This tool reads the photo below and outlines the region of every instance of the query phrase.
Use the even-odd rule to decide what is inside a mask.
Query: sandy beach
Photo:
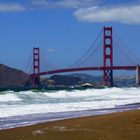
[[[119,113],[115,113],[104,115],[95,116],[64,120],[45,123],[39,124],[36,125],[23,127],[10,129],[6,130],[1,130],[0,133],[0,139],[3,140],[55,140],[105,140],[139,140],[140,138],[140,110],[135,110],[131,111],[123,112]]]

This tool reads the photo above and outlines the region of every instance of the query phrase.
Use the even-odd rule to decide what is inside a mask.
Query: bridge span
[[[60,73],[76,72],[83,71],[102,71],[106,68],[104,67],[84,67],[82,68],[70,68],[62,69],[54,70],[43,72],[38,73],[36,74],[32,74],[32,76],[38,75],[42,76],[43,75],[48,75]],[[112,70],[136,70],[137,66],[114,66],[113,65]],[[110,67],[107,67],[107,69],[110,69]]]
[[[113,71],[116,70],[135,70],[136,72],[136,82],[139,86],[140,84],[140,67],[138,64],[137,66],[133,65],[127,66],[129,65],[123,66],[114,66],[113,63],[113,42],[112,27],[104,27],[103,30],[103,66],[93,67],[76,67],[62,69],[58,69],[49,71],[40,72],[40,49],[38,48],[33,48],[33,74],[31,74],[31,75],[33,79],[33,86],[35,86],[37,82],[35,81],[40,79],[40,76],[44,75],[48,75],[60,73],[74,72],[83,71],[103,71],[103,82],[107,85],[113,86]]]

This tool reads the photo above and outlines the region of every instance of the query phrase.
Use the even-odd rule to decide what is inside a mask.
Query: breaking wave
[[[19,91],[21,92],[8,91],[0,92],[0,118],[5,117],[22,115],[35,114],[45,113],[66,112],[73,111],[88,110],[101,109],[110,108],[114,108],[121,105],[133,104],[140,103],[140,88],[106,88],[104,89],[96,89],[78,90],[66,91],[68,90],[54,91],[38,91],[36,92],[31,90],[29,91]]]

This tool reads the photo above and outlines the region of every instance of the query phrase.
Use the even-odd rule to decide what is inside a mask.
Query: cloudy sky
[[[59,66],[69,66],[74,62],[89,48],[91,43],[93,42],[103,26],[112,26],[118,33],[121,38],[134,54],[139,58],[140,46],[140,0],[0,0],[0,62],[8,65],[14,67],[24,70],[27,64],[33,47],[40,47],[42,51],[44,58],[44,62],[52,63]],[[116,53],[116,57],[118,57],[120,52]]]

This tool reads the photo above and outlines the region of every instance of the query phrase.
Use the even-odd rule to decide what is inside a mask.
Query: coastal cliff
[[[22,71],[17,69],[6,66],[7,65],[0,64],[0,88],[11,88],[22,87],[26,87],[30,86],[31,82],[31,78],[30,75],[29,75]]]

